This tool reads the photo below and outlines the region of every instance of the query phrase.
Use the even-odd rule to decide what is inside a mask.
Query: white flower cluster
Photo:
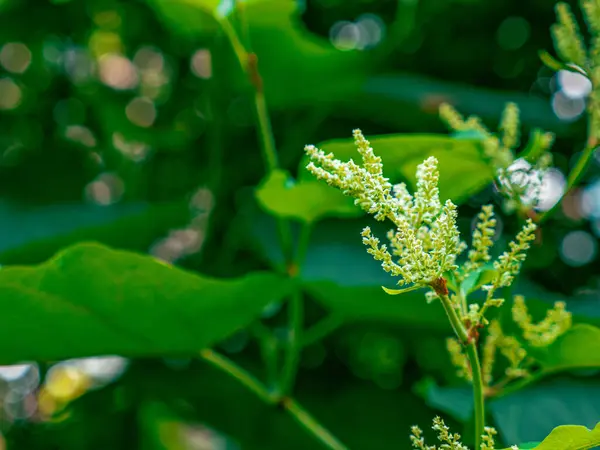
[[[355,203],[378,220],[390,219],[395,226],[388,234],[390,249],[373,235],[368,226],[362,232],[363,242],[376,260],[381,261],[384,270],[400,278],[398,284],[432,285],[447,272],[457,269],[456,258],[465,248],[465,244],[461,242],[456,224],[457,213],[455,205],[449,200],[442,206],[439,198],[437,161],[433,156],[427,159],[417,168],[417,189],[413,197],[404,183],[393,186],[383,174],[381,160],[374,152],[360,130],[354,130],[354,139],[362,161],[362,168],[353,161],[343,162],[336,160],[333,154],[326,154],[312,145],[304,148],[312,160],[306,168],[317,177],[342,190],[345,194],[355,197]]]

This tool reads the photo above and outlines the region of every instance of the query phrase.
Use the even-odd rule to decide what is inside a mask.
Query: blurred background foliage
[[[206,275],[230,277],[277,264],[281,257],[274,243],[274,222],[257,207],[252,191],[265,175],[256,130],[251,87],[218,23],[200,7],[202,0],[0,0],[0,264],[38,264],[66,245],[91,239],[114,247],[145,252]],[[506,101],[520,105],[525,135],[535,126],[557,133],[551,192],[560,194],[567,173],[585,139],[583,115],[588,87],[581,79],[544,68],[537,57],[538,49],[552,49],[549,26],[554,20],[552,1],[418,0],[252,0],[244,3],[233,20],[245,44],[257,54],[281,166],[297,175],[305,144],[349,136],[357,126],[368,136],[387,133],[445,133],[436,111],[442,101],[450,102],[465,114],[478,114],[494,129]],[[362,248],[357,235],[366,219],[322,221],[312,235],[303,275],[312,296],[307,308],[307,324],[327,315],[345,325],[304,351],[297,393],[300,402],[352,449],[407,448],[410,424],[425,425],[441,411],[458,430],[469,418],[470,396],[457,383],[442,342],[448,331],[445,317],[422,302],[421,294],[398,301],[379,290],[386,279]],[[285,412],[265,406],[230,379],[195,360],[103,357],[0,368],[1,429],[8,449],[306,449],[318,446]],[[564,298],[580,322],[600,323],[600,281],[597,251],[600,226],[600,157],[596,157],[581,187],[569,196],[530,254],[526,272],[514,290],[530,297],[533,305]],[[538,440],[563,422],[591,426],[600,418],[600,383],[596,373],[567,374],[491,404],[491,416],[508,442]],[[244,330],[220,345],[219,349],[259,373],[259,348]],[[462,229],[467,234],[478,205],[497,200],[493,186],[487,186],[461,205]],[[265,319],[283,334],[285,325],[277,306],[265,312]],[[506,236],[512,236],[518,224],[514,216],[500,219]]]

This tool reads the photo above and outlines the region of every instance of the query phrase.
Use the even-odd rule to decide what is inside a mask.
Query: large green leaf
[[[571,425],[565,425],[559,426],[552,431],[538,446],[534,447],[537,450],[586,450],[600,445],[600,421],[592,431],[583,426]]]
[[[163,263],[151,257],[112,249],[93,243],[84,243],[64,250],[46,263],[33,267],[5,267],[0,270],[0,363],[7,364],[25,360],[48,360],[104,354],[139,355],[191,354],[226,337],[259,316],[265,305],[282,298],[288,291],[289,285],[286,280],[268,273],[252,274],[240,279],[221,280],[200,276]]]
[[[461,139],[443,135],[399,134],[367,136],[376,154],[382,158],[384,169],[384,175],[390,178],[392,182],[407,180],[414,188],[416,184],[416,167],[430,156],[434,156],[438,159],[440,175],[439,182],[440,194],[442,198],[460,202],[481,189],[493,180],[493,173],[489,164],[485,161],[481,144],[478,140],[468,139]],[[346,161],[353,159],[360,162],[360,156],[352,139],[335,139],[320,143],[318,147],[327,152],[332,152],[339,160]],[[304,168],[308,162],[306,157],[301,161],[300,176],[305,179],[313,178]]]
[[[340,191],[331,189],[324,183],[312,180],[295,182],[287,172],[280,170],[275,170],[270,174],[256,191],[257,200],[265,210],[279,217],[292,218],[308,223],[312,223],[326,216],[348,217],[362,215],[361,210],[355,206],[352,199],[343,195]]]

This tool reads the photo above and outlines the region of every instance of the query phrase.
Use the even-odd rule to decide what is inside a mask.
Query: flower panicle
[[[487,205],[482,207],[481,211],[478,215],[478,221],[472,235],[472,243],[471,248],[468,254],[468,259],[463,265],[463,270],[459,275],[462,280],[470,274],[480,268],[491,259],[490,250],[493,244],[493,239],[495,235],[496,219],[494,219],[493,205]]]
[[[381,245],[379,239],[373,236],[369,227],[363,231],[363,241],[372,257],[381,262],[384,270],[399,278],[398,285],[411,284],[427,286],[442,278],[444,273],[456,269],[456,256],[464,247],[460,240],[456,222],[457,217],[456,206],[449,200],[442,206],[438,190],[439,175],[436,158],[428,157],[418,167],[416,173],[416,191],[411,196],[405,184],[391,185],[388,179],[383,176],[383,165],[380,157],[376,156],[368,141],[359,130],[353,130],[354,142],[362,160],[361,167],[353,161],[343,162],[313,146],[307,146],[305,150],[311,160],[306,168],[318,178],[341,190],[344,194],[355,197],[355,203],[378,220],[388,219],[396,226],[388,234],[390,246]]]
[[[520,131],[519,133],[520,123],[520,112],[516,103],[511,102],[506,104],[504,111],[503,111],[499,127],[499,130],[502,136],[501,142],[503,147],[507,149],[514,149],[519,145]]]
[[[536,324],[529,313],[523,296],[518,295],[514,297],[512,309],[513,320],[522,330],[524,339],[531,345],[535,347],[545,347],[551,344],[560,336],[570,329],[572,325],[572,314],[566,310],[566,304],[559,301],[555,303],[553,308],[547,311],[545,318]]]
[[[488,298],[492,297],[495,290],[502,287],[506,287],[511,285],[516,275],[520,272],[521,266],[526,257],[526,253],[530,246],[530,242],[535,239],[535,231],[537,227],[530,218],[526,223],[513,241],[509,243],[509,250],[503,253],[493,265],[496,271],[496,275],[491,284],[484,287],[488,292]]]
[[[555,10],[557,17],[557,23],[551,26],[551,32],[557,52],[562,59],[567,62],[573,63],[581,67],[586,66],[586,51],[576,19],[568,4],[562,2],[556,4]]]
[[[446,338],[446,347],[450,356],[452,363],[457,370],[456,375],[460,378],[470,382],[472,381],[472,375],[469,364],[468,359],[463,350],[462,344],[455,338]]]

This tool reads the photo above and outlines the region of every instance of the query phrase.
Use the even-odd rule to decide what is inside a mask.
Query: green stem
[[[335,450],[347,450],[347,447],[345,446],[326,429],[319,423],[304,409],[296,402],[291,399],[286,399],[283,404],[287,411],[306,429],[310,432],[329,448]]]
[[[278,379],[278,350],[277,339],[273,334],[259,319],[251,326],[251,330],[255,336],[259,341],[262,359],[265,365],[267,377],[267,383],[270,388],[277,389]]]
[[[234,362],[210,349],[205,349],[200,352],[201,358],[215,367],[229,375],[258,396],[264,402],[270,405],[280,405],[311,434],[325,446],[332,450],[346,450],[348,449],[325,428],[321,425],[304,409],[296,402],[289,398],[280,399],[267,390],[258,380]]]
[[[261,86],[260,91],[256,85],[255,87],[254,104],[256,112],[259,129],[261,146],[263,151],[263,156],[267,169],[270,172],[278,168],[278,159],[275,147],[275,143],[269,118],[264,93]],[[256,72],[255,76],[259,77],[257,69],[252,69],[257,71]]]
[[[276,403],[277,397],[266,389],[258,380],[249,373],[234,363],[234,362],[210,349],[204,349],[199,352],[202,359],[225,372],[240,382],[244,386],[257,395],[264,403],[272,404]]]
[[[469,342],[468,334],[463,324],[458,316],[454,307],[448,296],[449,295],[440,295],[440,298],[445,311],[453,329],[461,344],[465,345]]]
[[[474,402],[475,428],[475,448],[478,449],[481,447],[481,440],[484,433],[485,421],[485,410],[484,387],[480,362],[476,343],[473,341],[467,345],[466,350],[467,356],[471,367]]]
[[[322,320],[306,330],[303,334],[303,338],[301,342],[302,348],[318,342],[337,329],[345,322],[339,315],[331,314]]]
[[[476,444],[475,448],[479,449],[481,445],[481,438],[484,432],[485,422],[484,387],[476,341],[470,338],[467,330],[457,314],[456,310],[449,299],[448,295],[440,295],[443,306],[457,337],[466,349],[466,353],[471,368],[474,403],[475,427],[475,440]]]
[[[299,366],[301,350],[302,348],[301,344],[304,316],[304,305],[301,292],[297,289],[292,296],[288,306],[289,309],[288,314],[289,319],[288,330],[288,338],[287,347],[284,364],[282,372],[280,387],[282,395],[289,395],[293,388]]]

